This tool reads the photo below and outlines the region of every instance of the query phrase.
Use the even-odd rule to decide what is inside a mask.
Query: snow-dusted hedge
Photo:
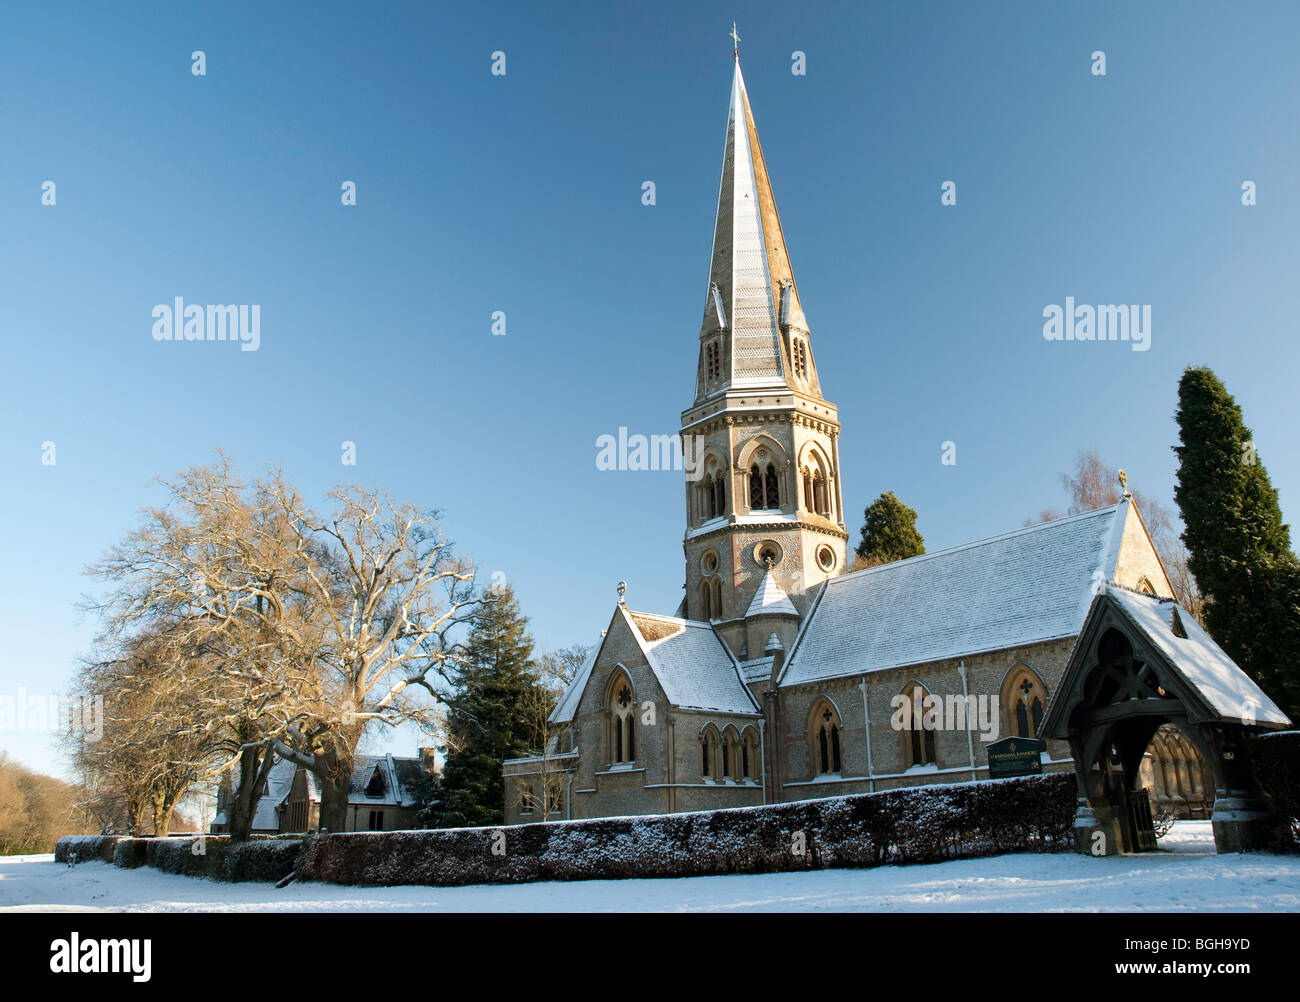
[[[226,836],[187,837],[147,839],[147,865],[168,873],[205,877],[225,881],[277,881],[294,871],[302,841],[301,837],[255,837],[248,842],[232,844]]]
[[[124,868],[136,868],[147,864],[147,850],[150,839],[138,837],[119,837],[114,846],[112,863],[116,866]]]
[[[85,862],[97,859],[112,863],[115,844],[121,836],[95,835],[73,835],[61,837],[57,842],[54,851],[55,862],[68,863],[75,854],[75,862]]]
[[[1251,760],[1259,783],[1284,823],[1278,834],[1278,848],[1300,852],[1300,731],[1291,730],[1259,736],[1251,742]]]
[[[1071,848],[1076,783],[1071,773],[977,783],[911,788],[776,805],[683,814],[544,823],[509,827],[338,834],[307,840],[299,874],[306,879],[365,885],[425,884],[440,885],[635,877],[670,877],[928,862],[1020,851],[1056,851]]]

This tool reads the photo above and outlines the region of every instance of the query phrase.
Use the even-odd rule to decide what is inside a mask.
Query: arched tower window
[[[749,476],[749,505],[751,509],[762,509],[764,505],[764,490],[762,474],[758,465],[754,464],[751,469]]]
[[[766,508],[771,509],[780,509],[780,496],[778,480],[776,469],[773,464],[768,464],[765,473],[765,492]]]

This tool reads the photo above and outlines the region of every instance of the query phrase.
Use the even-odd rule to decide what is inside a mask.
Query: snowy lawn
[[[224,884],[142,868],[128,871],[97,860],[70,868],[53,862],[52,856],[0,857],[0,911],[448,911],[455,912],[542,911],[1143,911],[1300,911],[1300,856],[1215,855],[1209,822],[1179,822],[1160,843],[1163,852],[1096,859],[1075,854],[1022,854],[928,865],[776,874],[452,887],[361,888],[311,883],[293,884],[279,891],[267,884]]]

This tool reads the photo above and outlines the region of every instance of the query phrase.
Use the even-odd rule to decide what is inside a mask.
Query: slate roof
[[[1113,577],[1128,501],[955,547],[829,579],[812,610],[781,679],[781,685],[794,685],[1074,636],[1080,632],[1097,585]]]
[[[746,683],[752,683],[770,678],[773,656],[768,656],[739,662],[739,668],[741,676]]]
[[[350,783],[348,803],[352,805],[397,806],[408,806],[415,803],[403,780],[412,777],[410,769],[403,767],[409,764],[419,768],[419,759],[398,759],[390,754],[376,756],[359,755],[355,761]],[[377,770],[382,781],[377,796],[368,793]]]
[[[1229,720],[1268,725],[1289,726],[1291,722],[1269,697],[1233,661],[1187,611],[1180,608],[1176,603],[1119,587],[1109,586],[1105,591],[1118,604],[1125,615],[1160,652],[1167,657],[1179,673],[1199,690],[1200,694],[1221,717]],[[1185,637],[1179,637],[1173,632],[1172,617],[1176,608]]]
[[[746,617],[769,614],[781,614],[798,616],[798,611],[785,592],[776,581],[771,571],[767,570],[746,613]]]
[[[549,718],[552,723],[565,723],[573,720],[601,647],[601,641],[592,645],[585,661],[563,694]]]
[[[675,707],[755,714],[758,709],[741,679],[738,668],[721,640],[708,624],[684,619],[628,613],[628,620],[640,640],[647,659],[667,697]],[[654,632],[661,635],[658,639],[646,640],[641,626],[648,622],[658,627]]]
[[[419,758],[400,758],[387,755],[359,755],[354,763],[348,801],[349,805],[396,806],[411,806],[414,802],[408,786],[423,767]],[[285,803],[291,791],[298,765],[286,759],[278,759],[267,775],[267,791],[257,801],[252,828],[254,832],[279,831],[279,810]],[[384,793],[373,798],[365,793],[376,768],[380,769],[384,782]],[[316,775],[304,769],[310,801],[320,802],[320,790]],[[226,824],[226,816],[223,810],[214,817],[213,824]],[[232,781],[237,783],[238,771],[236,766],[232,771]]]

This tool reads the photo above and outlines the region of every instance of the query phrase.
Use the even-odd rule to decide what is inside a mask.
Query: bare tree
[[[230,834],[238,840],[247,836],[259,791],[272,764],[274,743],[310,714],[318,643],[311,599],[296,566],[298,541],[277,505],[266,505],[264,492],[247,489],[224,454],[214,466],[189,469],[172,482],[160,481],[168,492],[168,505],[145,511],[143,523],[88,571],[111,586],[106,598],[86,605],[104,618],[100,642],[106,656],[82,670],[82,693],[104,696],[107,734],[93,748],[74,740],[74,757],[106,796],[115,788],[132,830],[140,831],[146,807],[155,819],[155,831],[165,830],[175,803],[193,783],[238,765],[238,785],[229,807]]]
[[[1200,621],[1203,601],[1187,563],[1188,554],[1180,539],[1175,519],[1169,509],[1150,496],[1137,489],[1130,492],[1168,576],[1179,604]],[[1072,515],[1116,504],[1121,500],[1122,494],[1118,479],[1119,468],[1106,464],[1094,448],[1077,453],[1074,472],[1061,475],[1062,484],[1071,499],[1068,514]],[[1026,525],[1063,517],[1067,514],[1053,509],[1045,509],[1034,519],[1026,520]]]
[[[590,647],[583,645],[572,646],[544,654],[538,659],[535,684],[528,689],[516,708],[530,745],[535,751],[538,769],[536,786],[524,786],[521,799],[524,811],[535,811],[544,819],[555,813],[564,802],[564,784],[570,771],[560,766],[561,758],[567,750],[564,745],[570,726],[568,722],[553,721],[551,717],[562,696],[581,668],[590,652]]]
[[[293,486],[279,476],[263,485],[263,490],[279,507],[296,538],[297,566],[314,609],[318,637],[314,659],[319,675],[310,714],[289,724],[285,738],[274,743],[278,753],[312,771],[321,783],[321,827],[337,832],[345,827],[347,802],[358,742],[368,725],[394,726],[409,721],[429,726],[436,720],[436,703],[447,699],[464,658],[461,628],[472,619],[476,604],[473,567],[459,558],[441,532],[438,513],[395,502],[387,493],[347,484],[329,492],[337,507],[328,521],[310,509]]]

